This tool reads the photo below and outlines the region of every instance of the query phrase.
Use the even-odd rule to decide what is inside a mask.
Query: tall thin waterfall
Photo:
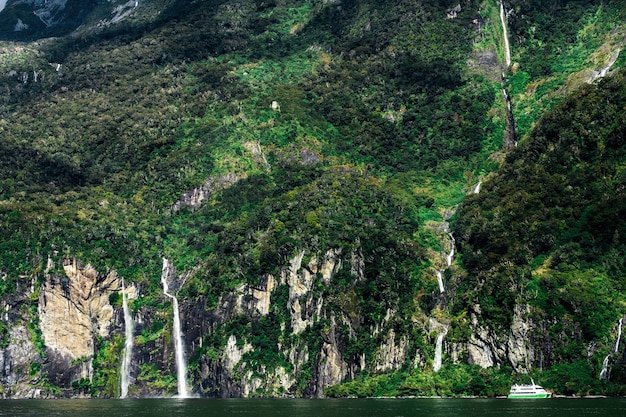
[[[186,373],[186,367],[182,334],[178,301],[175,295],[168,293],[169,290],[167,280],[170,270],[170,263],[168,259],[163,258],[163,263],[161,280],[163,288],[164,294],[172,300],[173,310],[173,333],[175,344],[175,354],[177,370],[177,376],[178,398],[188,398],[189,396],[186,383],[187,378]]]
[[[437,269],[436,273],[440,291],[440,293],[444,293],[445,290],[443,280],[443,275],[442,271],[438,270]]]
[[[623,318],[620,318],[618,322],[618,334],[615,346],[615,353],[618,353],[620,341],[622,333]]]
[[[506,21],[506,15],[502,1],[500,1],[500,18],[502,26],[503,32],[503,36],[505,53],[505,57],[506,69],[511,65],[511,54],[508,36]]]
[[[433,368],[434,372],[438,372],[442,366],[442,359],[443,341],[447,333],[447,327],[444,327],[442,332],[438,334],[436,342],[434,359]]]
[[[482,183],[480,180],[475,186],[472,191],[473,194],[477,194],[481,191],[480,190]]]
[[[447,261],[447,265],[449,268],[452,264],[454,258],[455,240],[453,236],[452,231],[448,234],[450,238],[450,252],[448,253],[446,261]]]
[[[122,290],[123,310],[125,325],[125,342],[120,372],[121,376],[121,393],[120,398],[126,398],[128,394],[128,390],[130,378],[130,367],[132,358],[134,326],[128,303],[128,295],[126,292],[124,285],[124,281],[122,279]]]

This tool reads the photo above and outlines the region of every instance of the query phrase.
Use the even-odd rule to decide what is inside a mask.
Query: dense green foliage
[[[546,343],[564,329],[570,332],[567,343],[554,346],[551,355],[543,358],[544,366],[584,359],[589,341],[604,339],[623,312],[625,283],[623,274],[626,251],[624,213],[626,208],[624,178],[626,121],[623,110],[626,105],[626,78],[623,72],[596,85],[588,85],[544,116],[530,138],[510,153],[499,172],[485,186],[485,192],[466,199],[459,211],[456,226],[464,266],[469,273],[460,290],[461,306],[479,303],[483,312],[482,318],[493,326],[504,327],[512,316],[513,305],[522,301],[533,305],[542,320],[557,319],[562,325],[552,327],[549,333],[542,336]],[[595,369],[588,367],[586,371],[599,373],[598,362]]]
[[[417,227],[418,211],[435,207],[416,207],[412,188],[420,188],[419,199],[442,200],[445,205],[458,203],[467,165],[483,145],[479,138],[493,125],[484,117],[494,99],[491,85],[468,81],[459,60],[469,51],[472,36],[467,26],[471,8],[458,19],[435,24],[428,16],[446,10],[437,2],[425,5],[418,20],[401,18],[412,4],[392,4],[377,8],[376,19],[368,22],[373,4],[347,2],[341,9],[305,3],[295,8],[286,4],[260,5],[244,1],[239,10],[221,2],[204,2],[202,7],[183,6],[141,32],[132,24],[120,24],[111,35],[93,34],[45,42],[21,61],[5,63],[7,69],[25,70],[41,64],[39,81],[16,86],[13,78],[3,80],[12,94],[5,100],[1,165],[4,233],[2,259],[7,275],[14,278],[40,264],[42,257],[52,253],[84,259],[98,267],[115,269],[128,279],[156,283],[160,255],[165,254],[184,267],[191,267],[209,253],[219,253],[231,235],[259,231],[271,221],[288,225],[250,261],[263,264],[247,272],[246,277],[274,269],[303,246],[302,233],[323,232],[311,250],[323,250],[366,239],[358,223],[343,227],[355,211],[365,223],[371,215],[383,219],[407,215],[400,240],[406,242]],[[167,213],[182,191],[201,184],[210,174],[233,173],[247,178],[221,195],[206,213],[171,215]],[[379,198],[368,184],[377,176],[393,191],[379,210],[372,203]],[[354,170],[370,196],[359,197],[359,188],[338,178]],[[278,206],[311,194],[301,211],[288,211]],[[393,247],[396,237],[383,230],[391,226],[376,226]],[[329,198],[335,206],[316,213],[319,204]],[[250,144],[258,144],[268,162],[250,150]],[[224,27],[225,20],[242,19],[238,26]],[[390,22],[398,21],[398,31],[385,31]],[[313,159],[313,166],[301,164],[305,153]],[[272,99],[280,103],[280,111],[270,109]],[[445,188],[453,183],[457,190],[451,196]],[[445,43],[445,49],[419,46]],[[61,62],[59,71],[45,62]],[[357,35],[367,24],[370,35]],[[220,272],[220,278],[233,284],[228,275]],[[268,43],[271,32],[280,42]],[[437,181],[423,170],[436,172]],[[235,258],[219,257],[232,265]],[[274,218],[266,213],[286,212]],[[10,280],[2,283],[11,292]],[[236,256],[250,257],[245,251]]]
[[[359,379],[332,387],[326,390],[326,395],[333,397],[362,397],[385,396],[420,396],[431,397],[435,396],[452,397],[479,396],[500,396],[508,394],[511,384],[511,377],[505,370],[485,369],[475,366],[461,364],[452,368],[446,368],[437,373],[414,372],[409,374],[400,372],[390,375],[382,375],[371,378]]]
[[[20,40],[70,33],[72,16],[86,24],[79,32],[22,44],[3,42],[0,63],[0,169],[0,296],[8,296],[33,276],[40,286],[47,259],[77,258],[101,271],[112,269],[143,290],[133,308],[162,310],[161,257],[171,258],[179,271],[193,271],[179,294],[182,303],[202,300],[209,311],[223,295],[243,284],[255,285],[270,273],[276,277],[295,255],[322,256],[332,249],[346,261],[356,254],[364,260],[362,281],[344,264],[327,287],[317,281],[316,294],[326,299],[329,311],[360,317],[354,336],[341,327],[340,342],[352,364],[362,355],[372,362],[380,335],[370,334],[390,310],[396,313],[391,327],[429,355],[433,349],[415,318],[439,313],[462,328],[450,330],[461,341],[469,330],[463,316],[473,302],[480,302],[486,322],[499,329],[511,320],[511,306],[523,298],[547,316],[571,321],[577,329],[569,345],[558,346],[544,364],[555,365],[554,376],[580,359],[584,341],[606,338],[617,314],[624,288],[623,193],[624,76],[583,89],[545,118],[531,137],[508,155],[501,171],[485,184],[485,192],[468,197],[456,221],[465,272],[447,272],[447,281],[462,280],[452,314],[439,302],[433,271],[446,235],[432,225],[445,221],[475,183],[498,168],[505,119],[499,84],[483,69],[467,65],[478,49],[496,50],[498,24],[478,28],[477,22],[494,17],[494,5],[466,0],[454,18],[447,18],[457,1],[299,1],[156,1],[116,24],[91,26],[103,16],[79,14],[76,2],[68,2],[68,21],[51,32],[37,25]],[[521,134],[529,133],[533,123],[565,93],[558,88],[570,74],[590,66],[583,56],[596,50],[624,14],[622,2],[560,2],[518,1],[509,22],[518,69],[510,71],[504,86],[511,92]],[[231,333],[255,346],[244,358],[251,368],[286,366],[285,355],[277,345],[302,343],[317,351],[329,324],[321,321],[295,338],[286,324],[286,288],[274,292],[271,317],[239,317],[203,336],[203,346],[190,354],[190,370],[199,371],[202,359],[215,359]],[[407,363],[399,374],[371,375],[329,391],[328,395],[501,395],[510,381],[509,369],[494,371],[464,365],[435,374],[410,372]],[[123,344],[116,338],[98,341],[94,380],[75,381],[76,392],[116,396],[119,373],[115,359]],[[138,378],[166,391],[175,389],[174,377],[156,366],[143,364]],[[170,314],[164,312],[136,338],[140,346],[165,336]],[[197,207],[175,206],[187,190],[208,186],[207,198]],[[313,354],[297,382],[299,395],[307,391],[315,358]],[[32,330],[39,349],[44,350],[33,312]],[[6,329],[0,325],[0,344],[5,345]],[[560,19],[551,14],[558,5],[564,11]],[[13,21],[15,9],[2,18]]]
[[[510,31],[513,65],[507,83],[512,98],[516,122],[520,137],[529,134],[533,126],[545,111],[550,109],[564,98],[564,92],[571,92],[593,78],[593,71],[600,72],[610,60],[611,56],[622,48],[624,33],[622,23],[626,15],[626,7],[623,1],[606,1],[584,0],[567,1],[563,0],[519,0],[505,3],[509,14],[508,22]],[[624,54],[620,54],[619,58],[610,69],[615,69],[624,65]]]

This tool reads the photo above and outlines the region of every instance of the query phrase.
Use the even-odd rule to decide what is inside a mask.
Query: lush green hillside
[[[543,117],[531,137],[510,153],[497,175],[484,185],[484,193],[466,198],[460,209],[455,224],[464,267],[469,271],[459,291],[460,311],[475,303],[480,304],[484,320],[496,327],[505,328],[511,319],[514,303],[526,302],[535,307],[535,312],[544,322],[562,323],[547,328],[544,341],[561,336],[561,325],[569,326],[570,333],[565,342],[551,348],[550,355],[543,358],[543,366],[562,365],[586,359],[588,343],[607,340],[609,352],[612,348],[607,338],[624,308],[624,277],[625,233],[623,216],[625,208],[624,175],[626,121],[623,110],[626,105],[626,80],[623,72],[594,86],[585,86]],[[622,363],[612,375],[614,381],[625,382]],[[595,362],[596,372],[601,364]]]
[[[138,291],[130,306],[142,325],[137,330],[136,395],[172,393],[176,390],[172,354],[170,305],[161,288],[163,258],[171,259],[178,271],[191,385],[199,395],[322,395],[327,386],[356,377],[357,382],[331,389],[327,395],[501,395],[519,374],[501,354],[492,365],[469,363],[466,344],[478,330],[472,316],[498,334],[511,326],[515,304],[528,303],[537,317],[554,320],[549,335],[561,338],[560,322],[573,323],[572,336],[551,351],[538,335],[537,351],[551,354],[525,371],[553,368],[545,380],[573,364],[583,366],[586,378],[567,391],[619,392],[625,375],[614,370],[609,389],[592,378],[611,342],[614,323],[623,311],[622,243],[624,96],[623,53],[611,65],[612,75],[581,88],[580,71],[601,68],[625,42],[620,24],[626,15],[622,2],[506,2],[515,65],[503,68],[499,3],[474,1],[254,1],[145,1],[134,8],[109,10],[126,2],[99,3],[91,9],[72,3],[64,24],[12,35],[9,28],[19,11],[10,4],[0,15],[0,89],[4,92],[0,101],[0,293],[11,315],[3,320],[3,346],[12,343],[11,326],[26,322],[39,355],[23,380],[56,393],[116,396],[123,334],[117,318],[111,319],[111,334],[94,336],[93,354],[70,361],[73,371],[88,363],[93,375],[78,372],[71,382],[53,379],[56,363],[41,336],[42,304],[54,282],[68,284],[71,259],[93,266],[100,276],[112,270]],[[237,295],[266,289],[271,294],[270,315],[233,307]],[[502,150],[508,115],[501,87],[509,90],[521,145],[507,153]],[[445,360],[450,366],[434,373],[435,339],[443,327],[447,333]],[[325,378],[324,365],[336,350],[345,370],[339,377]],[[294,380],[289,388],[271,386],[269,374],[281,370]],[[462,254],[453,265],[446,265],[451,231]],[[299,274],[313,280],[305,295],[287,277]],[[234,348],[244,351],[239,368],[224,371]],[[119,316],[123,299],[114,291],[107,297]],[[592,341],[598,347],[588,358],[580,353]],[[247,380],[248,374],[268,382],[262,387]],[[436,274],[441,273],[447,289],[441,292]],[[475,185],[484,179],[481,193],[470,195]],[[332,263],[330,276],[316,266]],[[461,388],[457,380],[469,378],[474,382]],[[70,20],[83,23],[74,32]]]
[[[184,243],[190,231],[200,226],[189,214],[165,215],[183,192],[214,176],[233,174],[248,179],[228,190],[230,197],[220,198],[202,222],[221,222],[228,230],[242,214],[254,210],[266,200],[296,198],[324,178],[343,177],[337,172],[352,172],[379,184],[399,206],[407,205],[405,222],[418,222],[423,215],[437,219],[436,208],[460,202],[466,171],[479,169],[492,147],[485,139],[496,126],[486,116],[495,99],[494,87],[464,70],[463,59],[471,52],[473,8],[469,7],[456,20],[441,20],[447,8],[436,1],[417,10],[410,2],[382,6],[345,2],[342,7],[306,4],[239,2],[236,6],[221,2],[204,2],[169,10],[167,17],[140,29],[125,23],[105,32],[45,41],[22,48],[3,67],[29,73],[31,66],[42,72],[38,80],[19,84],[15,77],[4,77],[5,89],[11,92],[4,105],[2,185],[7,231],[16,237],[4,244],[22,247],[3,252],[8,275],[15,277],[24,272],[20,267],[39,262],[30,249],[36,243],[38,253],[67,252],[89,262],[116,269],[129,279],[139,279],[137,268],[164,254],[189,267],[214,250],[208,245],[195,258]],[[335,202],[342,212],[354,203],[356,189],[341,186],[343,198]],[[297,249],[285,248],[274,269]],[[321,249],[340,244],[326,238]],[[355,240],[360,236],[348,232],[344,240]],[[270,108],[274,100],[280,108]]]
[[[509,9],[509,25],[511,34],[513,63],[507,83],[507,87],[511,96],[520,138],[527,135],[542,114],[582,85],[595,79],[602,70],[608,66],[612,69],[624,66],[626,56],[618,52],[623,49],[626,33],[622,24],[626,8],[623,2],[571,1],[524,1],[511,2]]]

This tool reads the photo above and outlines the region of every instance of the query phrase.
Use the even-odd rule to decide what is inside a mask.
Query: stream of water
[[[503,44],[505,52],[505,57],[506,69],[511,65],[511,54],[507,28],[506,21],[506,14],[504,8],[502,0],[500,3],[500,18],[502,26],[503,32]]]
[[[122,288],[123,310],[125,325],[125,342],[122,363],[120,373],[121,375],[120,398],[126,398],[128,394],[128,389],[130,381],[130,368],[132,357],[134,330],[133,322],[128,303],[128,295],[125,290],[123,280],[122,283]]]
[[[434,361],[433,365],[433,369],[436,373],[441,369],[442,365],[442,359],[443,341],[447,332],[447,327],[442,332],[438,334],[436,342]]]
[[[169,274],[170,266],[169,260],[164,257],[161,280],[164,294],[172,300],[173,312],[173,334],[175,345],[175,355],[177,371],[177,378],[178,398],[188,398],[189,396],[186,383],[186,365],[184,353],[184,349],[180,318],[179,305],[176,296],[170,293],[168,287],[167,278]]]

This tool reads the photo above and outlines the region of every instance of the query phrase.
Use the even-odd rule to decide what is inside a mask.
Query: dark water
[[[581,416],[626,417],[626,399],[556,399],[534,400],[478,399],[333,399],[316,400],[296,399],[138,399],[112,400],[74,400],[0,400],[0,416],[17,417],[26,416],[59,417],[63,416],[82,417],[167,417],[174,416],[197,417],[220,417],[224,416],[261,417],[399,417],[417,416],[438,417],[483,417],[487,416],[522,417],[576,417]]]

